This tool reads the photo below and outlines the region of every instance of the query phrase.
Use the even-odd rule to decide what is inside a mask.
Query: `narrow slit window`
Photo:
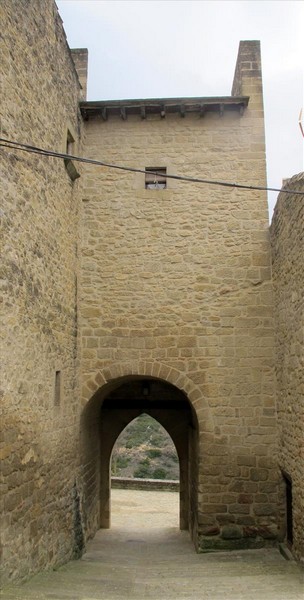
[[[54,402],[55,406],[59,406],[61,401],[61,371],[56,371],[55,374],[55,385]]]
[[[76,154],[76,147],[75,140],[70,130],[67,129],[65,145],[65,154],[67,155],[64,159],[64,164],[69,176],[72,181],[80,177],[80,175],[77,170],[73,162],[73,158]]]
[[[291,478],[287,475],[283,474],[285,484],[286,496],[286,539],[288,544],[291,545],[293,544],[293,522],[292,499],[292,482]]]
[[[166,189],[167,185],[167,178],[166,180],[167,169],[163,167],[145,167],[145,189]]]
[[[74,151],[74,143],[75,141],[70,131],[68,129],[67,133],[66,146],[66,154],[71,155],[73,155]]]

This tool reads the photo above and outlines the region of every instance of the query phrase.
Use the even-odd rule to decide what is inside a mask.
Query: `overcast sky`
[[[230,95],[239,41],[256,39],[261,41],[265,113],[268,186],[280,188],[282,180],[303,170],[303,140],[298,123],[300,110],[303,105],[304,19],[304,1],[254,0],[223,1],[195,0],[57,0],[57,4],[71,48],[87,47],[89,51],[89,69],[88,100],[140,98]],[[270,217],[277,197],[277,193],[268,193]]]

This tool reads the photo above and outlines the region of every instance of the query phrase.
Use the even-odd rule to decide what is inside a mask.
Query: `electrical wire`
[[[0,147],[12,149],[51,157],[65,159],[98,166],[136,173],[146,173],[145,169],[136,168],[109,163],[97,160],[64,153],[57,152],[41,148],[31,145],[17,142],[0,137]],[[161,173],[162,177],[180,181],[196,183],[248,190],[269,191],[287,193],[298,195],[304,195],[304,192],[293,190],[266,187],[262,186],[248,185],[223,181],[211,180],[203,179],[201,178]],[[161,175],[156,171],[149,171],[149,173],[156,176]]]

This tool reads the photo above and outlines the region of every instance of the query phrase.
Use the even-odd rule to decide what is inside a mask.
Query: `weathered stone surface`
[[[269,525],[259,526],[257,529],[257,534],[263,538],[266,539],[273,539],[273,540],[278,538],[278,529],[277,525],[272,524],[274,525]]]
[[[229,550],[241,550],[258,548],[262,548],[264,545],[263,539],[259,538],[244,537],[237,539],[229,539],[227,540],[215,537],[199,537],[199,552],[205,553],[206,552],[215,552]]]
[[[231,540],[238,539],[242,537],[242,529],[236,525],[226,525],[222,528],[221,535],[222,539],[227,540]]]
[[[257,535],[257,529],[256,527],[246,526],[247,527],[243,527],[243,537],[251,537],[255,538]]]
[[[205,536],[218,536],[220,533],[220,528],[218,527],[209,527],[207,528],[202,530],[202,534]]]
[[[2,564],[4,580],[25,577],[36,571],[68,560],[73,555],[74,524],[73,487],[77,478],[77,455],[79,423],[79,408],[76,371],[76,293],[78,226],[78,182],[72,183],[61,160],[1,148],[2,187],[1,202],[1,280],[1,359],[2,363],[1,384],[3,388],[1,427],[3,432],[0,477],[7,487],[1,512]],[[3,138],[64,152],[68,127],[74,130],[78,153],[80,140],[79,85],[55,3],[45,0],[3,0],[0,7],[3,36],[1,50],[2,87],[1,112],[1,134]],[[55,403],[55,377],[59,370],[61,374],[59,403]]]
[[[304,560],[304,455],[303,451],[304,429],[304,367],[303,363],[304,347],[304,209],[303,196],[296,196],[291,190],[297,190],[304,192],[304,174],[300,174],[285,182],[285,188],[290,190],[291,194],[280,193],[274,213],[270,231],[271,235],[274,291],[276,328],[276,355],[277,409],[279,444],[279,467],[292,479],[293,535],[292,551],[297,559]],[[283,483],[281,493],[281,527],[286,532],[286,491]]]

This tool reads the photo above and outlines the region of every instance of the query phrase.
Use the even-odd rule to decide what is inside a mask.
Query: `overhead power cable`
[[[88,164],[119,170],[137,173],[141,173],[146,174],[145,169],[135,168],[127,166],[118,165],[102,161],[97,160],[64,153],[57,152],[41,148],[31,145],[17,142],[0,137],[0,146],[5,148],[38,154],[42,156],[48,156],[56,158],[66,159]],[[268,191],[287,193],[299,195],[304,195],[302,191],[267,187],[234,183],[224,181],[210,180],[194,177],[162,173],[162,177],[175,180],[196,183],[249,190]],[[149,173],[157,176],[160,174],[156,171],[149,171]]]

